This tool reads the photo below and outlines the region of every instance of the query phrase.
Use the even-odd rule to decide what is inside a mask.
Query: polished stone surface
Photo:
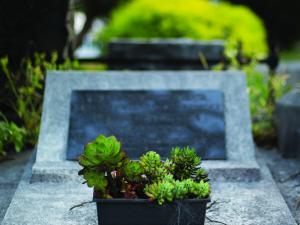
[[[154,150],[160,154],[163,158],[168,157],[169,152],[172,147],[177,146],[183,147],[188,146],[195,148],[200,156],[204,159],[226,159],[225,138],[224,97],[222,91],[210,90],[175,91],[165,90],[155,90],[151,91],[73,91],[71,99],[71,110],[67,159],[74,160],[82,153],[85,144],[93,140],[100,134],[107,136],[114,135],[122,142],[122,147],[130,158],[137,159],[147,151]]]

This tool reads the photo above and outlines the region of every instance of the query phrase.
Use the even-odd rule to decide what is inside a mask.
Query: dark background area
[[[19,62],[20,58],[31,55],[35,52],[44,52],[48,53],[54,51],[59,53],[60,59],[64,59],[67,56],[72,57],[73,47],[78,47],[82,42],[84,36],[91,26],[93,20],[97,17],[108,17],[113,8],[122,3],[126,2],[126,0],[79,0],[75,1],[65,0],[53,0],[49,1],[31,0],[22,1],[16,0],[0,0],[0,57],[7,56],[13,58],[15,63]],[[262,18],[268,32],[268,40],[270,48],[275,48],[286,49],[292,47],[300,38],[300,28],[299,24],[300,18],[300,1],[290,0],[229,0],[229,2],[236,4],[242,4],[248,6]],[[71,18],[72,11],[69,6],[74,4],[76,8],[85,12],[87,19],[85,24],[82,30],[75,39],[69,28],[72,23]]]
[[[69,0],[53,0],[49,1],[31,0],[20,1],[18,0],[0,0],[0,57],[8,56],[11,60],[10,63],[18,64],[23,57],[31,56],[36,52],[42,52],[49,53],[56,50],[61,60],[69,54],[71,50],[70,39],[70,34],[67,23],[70,22],[68,18]]]

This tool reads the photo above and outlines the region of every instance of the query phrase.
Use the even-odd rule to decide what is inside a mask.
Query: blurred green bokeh
[[[222,2],[214,2],[206,0],[134,0],[116,9],[113,13],[107,27],[96,36],[96,43],[105,43],[114,38],[177,38],[181,37],[202,40],[212,40],[219,39],[226,40],[228,48],[232,48],[238,43],[242,43],[243,51],[248,56],[263,57],[267,54],[266,33],[263,24],[259,18],[254,13],[244,6],[237,6]]]

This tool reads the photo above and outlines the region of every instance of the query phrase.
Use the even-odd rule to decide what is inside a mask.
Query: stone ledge
[[[70,225],[97,225],[97,220],[96,207],[94,203],[85,205],[70,211],[69,209],[73,206],[92,199],[92,191],[84,185],[74,182],[63,182],[55,183],[49,182],[39,183],[29,183],[32,176],[31,171],[31,167],[28,167],[18,187],[14,197],[1,225],[14,225],[18,224],[35,225],[55,225],[59,224]],[[229,225],[296,225],[295,221],[264,163],[260,162],[262,179],[258,182],[226,182],[212,181],[212,201],[216,201],[213,207],[207,211],[207,215],[210,219],[217,220]],[[205,225],[212,225],[207,219]]]
[[[204,161],[201,167],[205,168],[209,172],[211,180],[220,181],[259,181],[261,177],[260,171],[259,167],[256,162],[250,164],[227,161]],[[33,171],[31,179],[31,183],[38,182],[48,182],[77,181],[81,181],[78,175],[78,172],[81,168],[77,162],[69,161],[63,162],[42,162],[36,163],[33,167]]]

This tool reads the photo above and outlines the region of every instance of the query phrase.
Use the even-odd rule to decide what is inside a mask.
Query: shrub
[[[7,121],[4,117],[4,121],[0,121],[0,161],[6,154],[6,149],[9,145],[13,145],[16,151],[20,152],[24,144],[24,137],[26,133],[24,129],[19,127],[15,124],[15,123]]]
[[[45,74],[47,69],[54,70],[78,69],[79,67],[78,62],[72,62],[69,60],[62,64],[57,64],[58,56],[55,52],[50,60],[46,60],[45,55],[36,53],[34,59],[24,58],[19,68],[14,70],[10,70],[9,62],[7,57],[0,59],[0,103],[1,109],[0,113],[5,117],[5,121],[3,123],[6,130],[14,130],[14,132],[9,132],[9,136],[5,135],[5,138],[1,139],[3,146],[7,146],[13,143],[17,151],[21,150],[20,147],[25,145],[29,147],[34,146],[37,140],[39,129],[42,107]]]
[[[182,149],[177,147],[172,150],[169,159],[162,161],[160,155],[153,151],[148,152],[140,157],[140,161],[132,161],[126,157],[125,152],[121,150],[121,145],[114,136],[108,137],[101,135],[86,146],[83,153],[79,159],[79,164],[84,168],[78,172],[85,179],[88,186],[93,187],[95,196],[101,198],[148,198],[153,201],[157,201],[161,205],[167,201],[171,202],[176,199],[195,198],[203,199],[209,197],[210,193],[210,186],[207,178],[207,174],[203,169],[198,167],[201,161],[195,150],[187,147]]]
[[[248,65],[241,65],[236,59],[237,51],[232,50],[227,56],[231,61],[230,69],[239,69],[243,70],[247,76],[247,88],[249,95],[250,108],[252,123],[252,132],[255,140],[258,145],[271,146],[276,145],[277,134],[274,116],[275,106],[276,101],[290,90],[290,86],[286,82],[288,76],[283,74],[279,74],[267,75],[262,71],[258,69],[257,62],[254,58]],[[214,68],[218,70],[224,69],[224,65],[219,65]]]
[[[274,95],[275,100],[279,99],[282,95],[288,92],[290,88],[286,83],[287,76],[285,76],[278,74],[274,76],[268,76],[263,73],[255,68],[256,63],[252,63],[251,65],[243,67],[247,75],[247,83],[250,101],[250,108],[252,120],[252,129],[254,138],[258,144],[268,145],[271,144],[273,145],[277,135],[276,127],[274,118],[275,104],[273,101],[270,101],[271,95]]]
[[[222,3],[210,2],[206,0],[167,0],[163,1],[155,0],[135,0],[125,5],[120,7],[113,12],[111,19],[106,28],[96,36],[96,42],[100,43],[102,41],[106,42],[112,38],[177,38],[182,37],[203,40],[222,39],[227,41],[229,47],[236,43],[241,42],[245,53],[249,55],[255,54],[261,56],[265,54],[267,50],[266,43],[266,36],[264,28],[261,21],[248,8],[241,6],[234,6],[227,3]]]

